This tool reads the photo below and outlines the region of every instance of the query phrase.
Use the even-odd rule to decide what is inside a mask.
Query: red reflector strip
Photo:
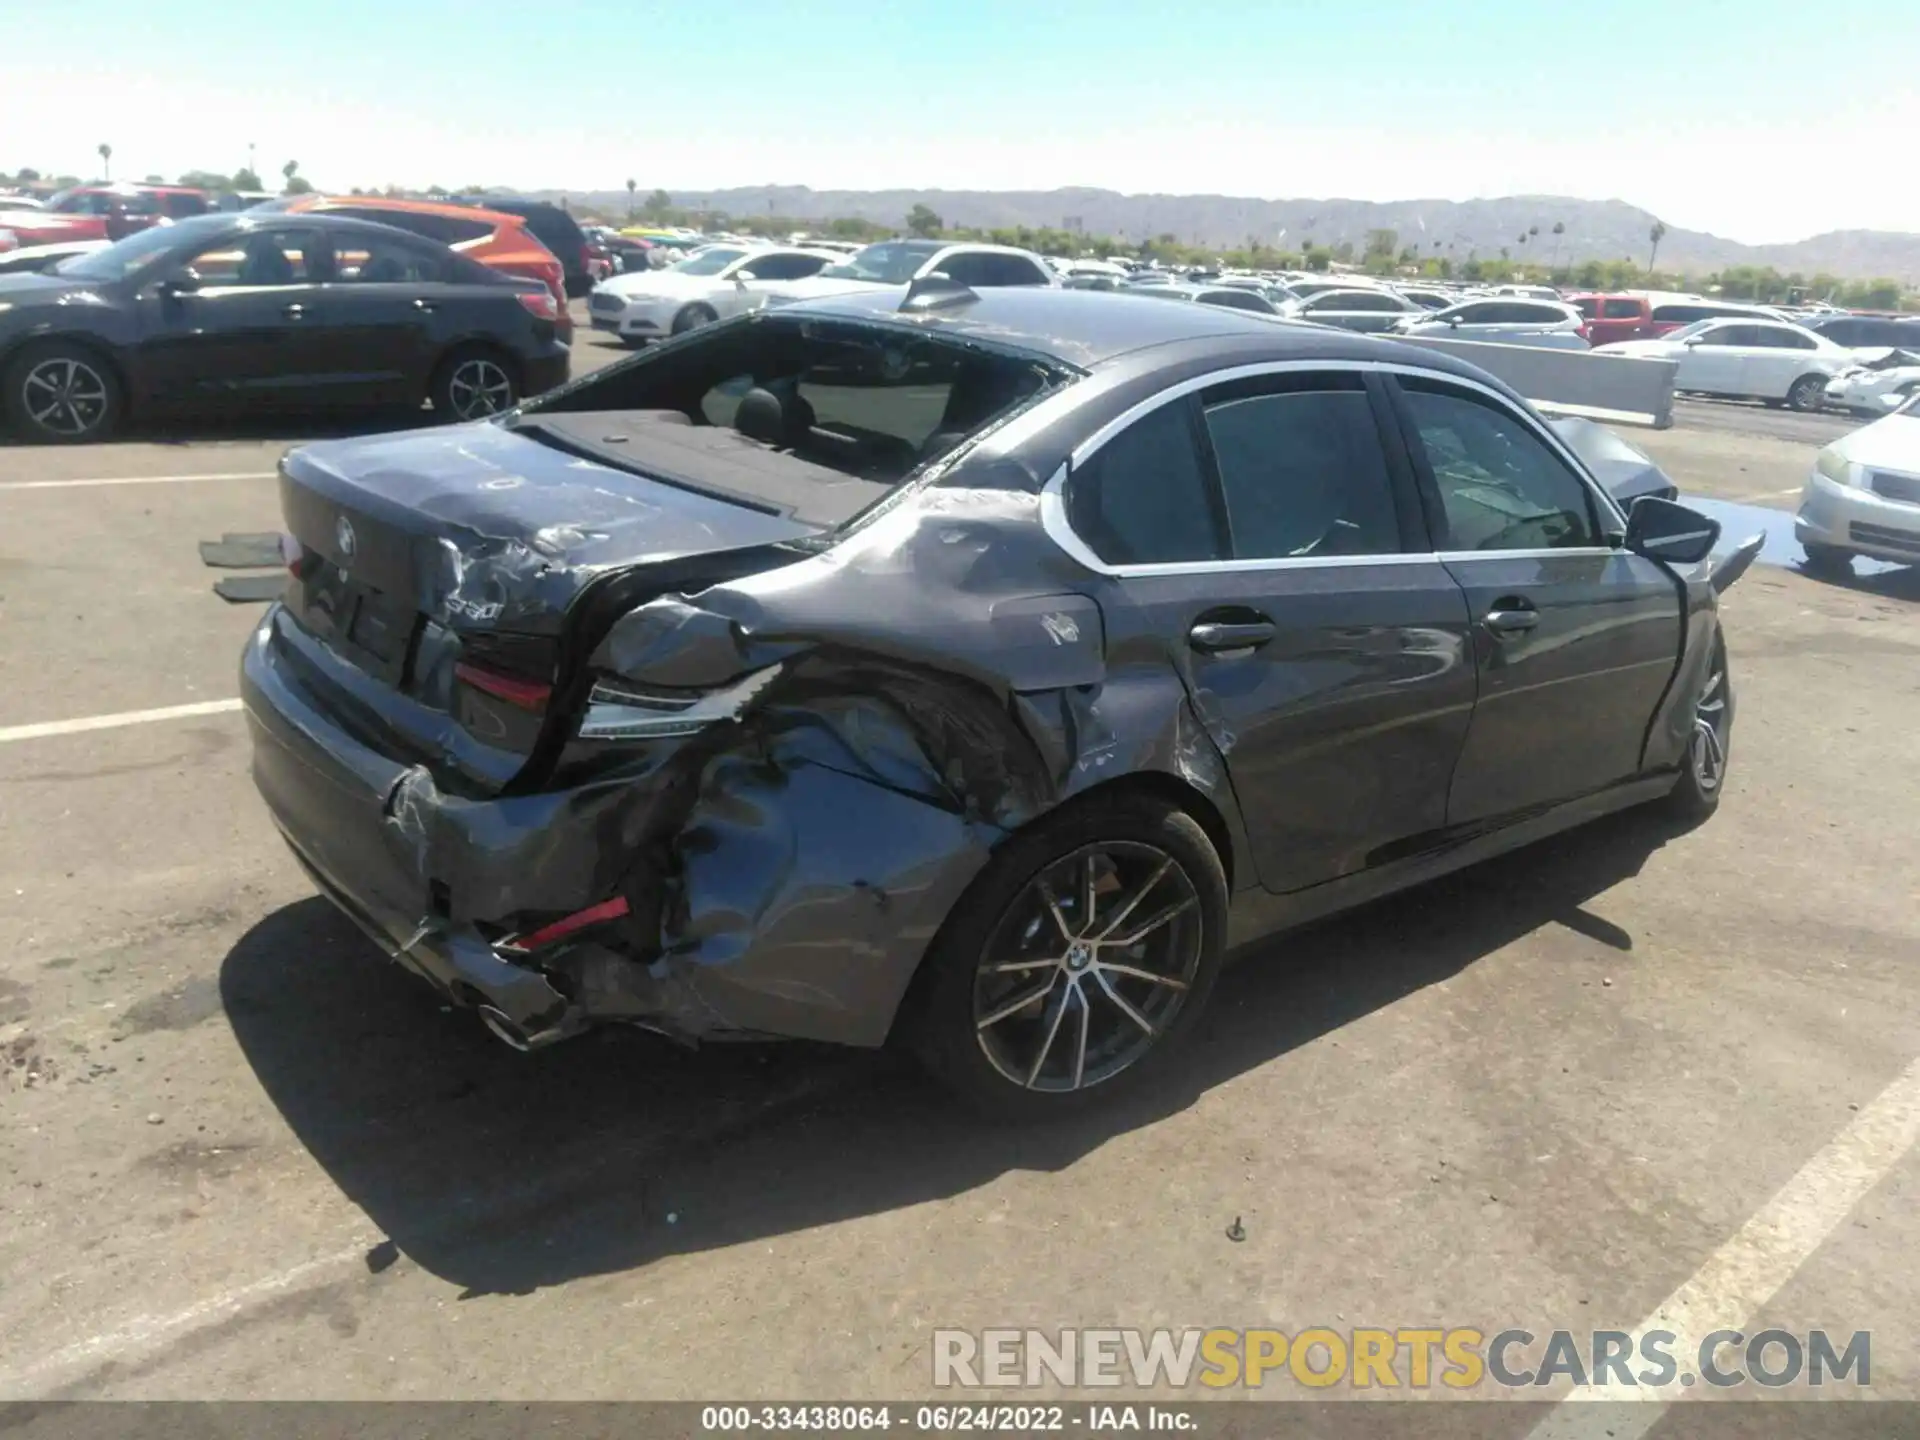
[[[536,711],[544,709],[550,697],[551,685],[518,679],[481,668],[462,661],[455,666],[456,678],[483,692],[521,708]]]
[[[504,948],[520,951],[529,951],[544,947],[588,927],[623,917],[629,913],[629,902],[624,898],[616,898],[601,903],[554,922],[526,935],[514,937],[503,943]]]

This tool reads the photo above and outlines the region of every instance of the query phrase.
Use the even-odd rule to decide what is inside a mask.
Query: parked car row
[[[211,214],[148,230],[61,260],[50,270],[0,276],[0,408],[14,434],[47,444],[102,439],[131,416],[418,408],[428,400],[442,416],[467,420],[499,411],[567,379],[570,363],[561,304],[544,282],[503,274],[449,248],[388,226],[314,207],[290,213]]]

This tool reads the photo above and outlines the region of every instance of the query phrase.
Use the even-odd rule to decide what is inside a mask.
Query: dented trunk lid
[[[781,545],[819,533],[820,525],[745,498],[724,498],[605,464],[496,424],[484,423],[309,445],[290,452],[280,466],[284,521],[301,551],[284,601],[301,643],[327,652],[307,668],[307,680],[368,742],[489,791],[510,783],[536,752],[588,637],[576,634],[583,623],[597,628],[658,590],[731,578],[792,559]],[[618,601],[613,613],[582,619],[597,598]]]

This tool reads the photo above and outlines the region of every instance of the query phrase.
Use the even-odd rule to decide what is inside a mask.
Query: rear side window
[[[802,255],[774,253],[752,257],[745,268],[758,280],[787,280],[803,278],[814,275],[828,262],[819,258]]]
[[[1457,551],[1493,551],[1595,546],[1602,543],[1591,497],[1579,476],[1515,414],[1446,385],[1406,376],[1401,382],[1420,448],[1433,477],[1448,533],[1441,549]]]
[[[1219,400],[1204,406],[1205,424],[1217,463],[1235,559],[1265,559],[1394,553],[1402,549],[1388,470],[1369,396],[1357,382],[1347,389],[1298,389]]]
[[[1389,295],[1360,293],[1347,296],[1338,308],[1353,312],[1402,312],[1408,307],[1397,298]]]
[[[1147,564],[1217,560],[1224,557],[1187,405],[1177,402],[1162,405],[1102,447],[1086,466],[1074,469],[1067,492],[1069,522],[1075,531],[1101,559],[1111,564]]]
[[[1643,314],[1641,302],[1629,299],[1606,299],[1601,304],[1601,318],[1616,319],[1638,318]],[[1583,305],[1582,313],[1591,316],[1592,312]]]
[[[186,218],[206,213],[209,207],[205,199],[198,195],[186,193],[167,193],[160,198],[163,212],[171,218]]]
[[[378,237],[342,234],[334,236],[338,282],[373,284],[435,283],[447,280],[454,257],[443,250],[436,254],[415,245]]]
[[[1592,297],[1582,297],[1571,302],[1582,316],[1589,319],[1596,318],[1604,313],[1602,309],[1602,302]],[[1605,302],[1610,306],[1613,302]]]

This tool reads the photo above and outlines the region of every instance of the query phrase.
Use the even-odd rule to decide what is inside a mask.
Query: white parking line
[[[316,1275],[364,1259],[368,1241],[294,1266],[273,1275],[211,1295],[173,1314],[141,1316],[113,1330],[100,1333],[21,1366],[0,1371],[0,1395],[16,1399],[49,1378],[99,1359],[151,1348],[181,1332],[227,1318],[250,1305],[291,1288]]]
[[[1854,1208],[1920,1142],[1920,1060],[1915,1061],[1823,1148],[1684,1283],[1631,1332],[1635,1355],[1645,1332],[1662,1329],[1677,1336],[1670,1352],[1684,1367],[1705,1337],[1719,1328],[1739,1330],[1785,1285]],[[1608,1384],[1574,1391],[1531,1432],[1527,1440],[1639,1440],[1660,1421],[1674,1392]],[[1625,1414],[1616,1403],[1636,1400],[1649,1402]],[[1589,1401],[1617,1402],[1596,1409],[1576,1402]]]
[[[240,709],[242,702],[236,698],[136,711],[82,717],[66,720],[34,723],[0,728],[0,743],[41,738],[176,719],[230,712]]]
[[[32,490],[182,483],[209,481],[255,480],[275,478],[276,471],[262,472],[234,472],[156,476],[143,476],[0,482],[0,491]]]

